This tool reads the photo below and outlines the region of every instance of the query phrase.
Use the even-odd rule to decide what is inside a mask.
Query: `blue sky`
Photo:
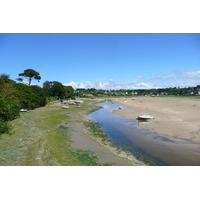
[[[98,89],[130,89],[147,88],[170,87],[182,87],[195,86],[200,84],[200,34],[196,33],[101,33],[31,33],[9,33],[11,34],[0,33],[0,72],[9,74],[11,79],[15,80],[25,69],[33,69],[39,72],[42,78],[40,82],[32,82],[41,86],[44,81],[58,81],[67,85],[71,85],[75,88],[79,87],[86,88],[94,87]]]

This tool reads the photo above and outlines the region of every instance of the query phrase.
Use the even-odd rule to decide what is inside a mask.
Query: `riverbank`
[[[61,102],[55,102],[47,106],[19,114],[22,115],[12,122],[14,134],[10,135],[4,134],[0,140],[0,165],[3,166],[93,166],[98,165],[125,166],[144,165],[132,157],[134,156],[128,155],[124,152],[104,143],[99,139],[93,136],[90,130],[84,124],[84,122],[90,121],[88,114],[98,108],[93,103],[97,100],[85,101],[81,106],[70,105],[68,109],[61,109]]]
[[[166,136],[174,140],[176,140],[183,144],[188,145],[199,146],[200,140],[200,124],[199,120],[200,106],[200,99],[196,98],[188,97],[137,97],[133,98],[124,98],[112,99],[113,101],[121,104],[127,108],[134,110],[136,112],[131,112],[120,110],[114,110],[113,113],[129,119],[136,119],[139,114],[148,112],[148,114],[153,115],[154,119],[149,120],[150,123],[138,123],[138,126]],[[184,143],[185,140],[189,140],[197,144],[192,144]]]

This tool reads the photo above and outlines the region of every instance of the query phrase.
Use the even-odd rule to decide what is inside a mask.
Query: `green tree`
[[[15,95],[16,93],[16,91],[15,86],[16,82],[10,79],[9,80],[9,75],[3,74],[1,74],[0,77],[0,117],[3,121],[7,121],[12,120],[19,116],[19,104],[18,100]]]
[[[65,98],[70,98],[74,99],[75,98],[74,95],[74,90],[72,86],[64,86],[65,90]]]
[[[52,81],[54,82],[49,82],[52,84],[51,89],[51,93],[52,91],[51,96],[53,96],[59,99],[64,99],[65,97],[65,89],[63,85],[61,85],[63,84],[57,81]]]
[[[24,77],[28,79],[28,83],[30,87],[31,82],[33,79],[38,80],[38,83],[41,78],[40,74],[36,71],[32,69],[27,69],[25,70],[24,71],[24,72],[19,74],[19,76],[20,76]],[[19,78],[16,80],[21,80],[19,81],[23,80]]]

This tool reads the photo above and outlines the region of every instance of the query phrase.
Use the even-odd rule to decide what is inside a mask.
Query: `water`
[[[161,165],[168,166],[166,165],[181,166],[200,166],[200,144],[196,144],[194,147],[194,143],[190,140],[172,137],[169,138],[163,135],[141,128],[137,127],[138,120],[134,119],[127,119],[117,115],[112,114],[112,110],[119,109],[119,106],[122,106],[122,111],[135,112],[132,110],[130,110],[117,103],[113,104],[110,103],[106,104],[101,104],[102,108],[100,110],[93,112],[90,116],[93,120],[101,124],[102,124],[102,128],[111,140],[112,144],[119,148],[122,148],[126,151],[134,155],[138,159],[150,165]]]

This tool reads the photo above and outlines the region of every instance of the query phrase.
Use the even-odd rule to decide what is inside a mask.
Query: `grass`
[[[91,151],[75,150],[70,147],[73,142],[70,135],[70,127],[66,126],[65,122],[70,122],[71,118],[69,115],[64,114],[65,112],[58,107],[53,105],[51,106],[42,108],[30,111],[26,113],[21,113],[20,117],[12,122],[14,129],[14,134],[10,135],[4,134],[0,140],[0,165],[3,166],[71,166],[95,166],[100,165],[97,159]],[[77,115],[76,123],[80,123],[79,113],[80,109],[72,105],[67,111],[67,112],[72,114]],[[89,103],[82,106],[82,112],[86,112],[88,110],[94,109],[94,106],[89,107]],[[105,163],[104,165],[109,165],[109,163]]]
[[[84,124],[89,130],[92,134],[93,136],[101,139],[102,143],[106,144],[110,144],[108,143],[111,141],[106,134],[102,131],[101,126],[99,123],[91,121],[85,121]]]

